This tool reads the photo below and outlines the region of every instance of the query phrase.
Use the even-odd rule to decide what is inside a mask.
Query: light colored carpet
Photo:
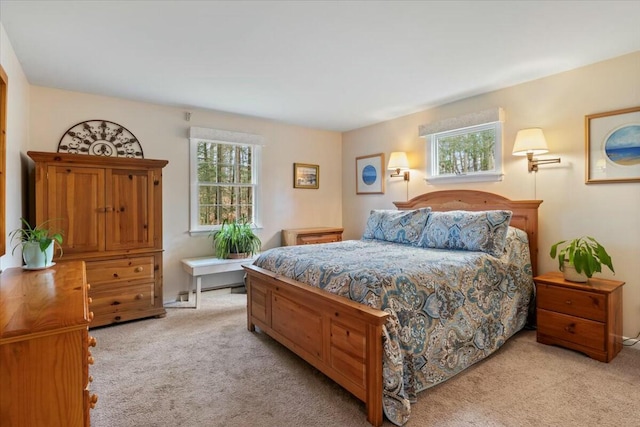
[[[98,394],[99,402],[91,414],[92,427],[165,426],[263,426],[267,427],[328,426],[368,426],[364,405],[295,355],[262,333],[250,333],[246,328],[246,295],[204,291],[202,309],[171,308],[166,318],[144,320],[90,330],[99,341],[93,352],[96,364],[91,367],[93,378],[92,391]],[[601,363],[573,351],[535,343],[535,332],[523,331],[510,340],[494,355],[446,382],[420,394],[407,426],[640,426],[640,351],[626,348],[609,364]],[[393,426],[386,419],[384,426]]]

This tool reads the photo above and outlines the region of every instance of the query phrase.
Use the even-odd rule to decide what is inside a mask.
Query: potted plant
[[[212,238],[216,258],[245,258],[254,254],[260,250],[261,242],[259,238],[254,234],[250,223],[243,218],[240,220],[229,221],[225,219],[222,224],[220,229],[213,231],[210,235]]]
[[[25,264],[25,269],[41,269],[49,267],[53,265],[53,258],[56,244],[60,252],[60,256],[62,256],[62,249],[61,245],[63,241],[61,233],[55,232],[45,227],[48,221],[33,227],[22,217],[23,228],[13,230],[9,235],[10,242],[13,242],[12,255],[18,247],[22,247],[22,253]]]
[[[611,258],[603,246],[592,237],[584,236],[569,241],[563,240],[552,245],[550,251],[550,256],[554,259],[558,257],[559,268],[563,273],[566,280],[577,282],[585,282],[592,277],[594,273],[602,271],[602,265],[606,266],[615,274]]]

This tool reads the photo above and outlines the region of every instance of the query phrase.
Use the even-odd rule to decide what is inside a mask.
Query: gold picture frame
[[[615,183],[640,182],[640,106],[589,115],[585,116],[585,148],[586,152],[585,179],[586,184],[599,183]]]
[[[384,194],[384,177],[383,173],[384,161],[384,152],[371,155],[356,157],[356,194]]]
[[[320,176],[319,175],[319,165],[308,164],[300,163],[294,163],[293,168],[293,188],[312,189],[318,189]]]

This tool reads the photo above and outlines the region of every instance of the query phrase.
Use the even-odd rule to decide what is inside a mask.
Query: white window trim
[[[261,193],[260,189],[261,183],[261,150],[264,143],[263,137],[259,135],[237,132],[195,127],[191,127],[189,139],[190,143],[190,223],[189,233],[192,235],[206,233],[220,228],[220,226],[203,226],[199,225],[198,214],[198,201],[197,156],[197,147],[200,142],[207,142],[234,145],[253,145],[253,168],[252,173],[254,189],[254,218],[253,227],[257,229],[262,228],[261,207]]]
[[[498,120],[493,122],[478,124],[457,129],[443,130],[436,133],[425,135],[426,145],[425,155],[426,159],[426,168],[425,181],[432,184],[460,183],[477,182],[496,182],[501,181],[503,176],[502,163],[502,150],[503,130],[502,121]],[[495,132],[496,138],[494,148],[495,170],[483,172],[475,172],[457,175],[452,174],[444,175],[437,175],[437,162],[433,161],[437,156],[437,149],[436,138],[443,135],[450,136],[458,135],[482,130],[491,128],[495,128]]]

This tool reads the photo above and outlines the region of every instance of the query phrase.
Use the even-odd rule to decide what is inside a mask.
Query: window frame
[[[251,184],[229,183],[223,185],[234,187],[239,186],[245,187],[250,185],[253,189],[253,216],[251,220],[252,228],[261,228],[260,201],[260,182],[261,160],[261,137],[255,135],[225,131],[219,131],[214,129],[192,128],[190,139],[190,219],[189,234],[206,233],[219,229],[222,225],[202,225],[199,221],[199,189],[201,184],[198,178],[198,146],[202,143],[208,143],[238,146],[249,146],[252,151],[251,157],[252,161],[251,168]]]
[[[426,148],[425,152],[426,162],[426,181],[433,184],[442,183],[452,183],[502,181],[503,174],[502,150],[503,130],[502,121],[494,121],[460,128],[441,131],[430,134],[425,136],[426,142]],[[438,155],[438,143],[439,139],[447,137],[456,136],[479,132],[487,129],[493,129],[495,132],[494,150],[494,169],[490,171],[484,171],[472,172],[458,175],[452,174],[440,175],[438,172],[439,168]]]

